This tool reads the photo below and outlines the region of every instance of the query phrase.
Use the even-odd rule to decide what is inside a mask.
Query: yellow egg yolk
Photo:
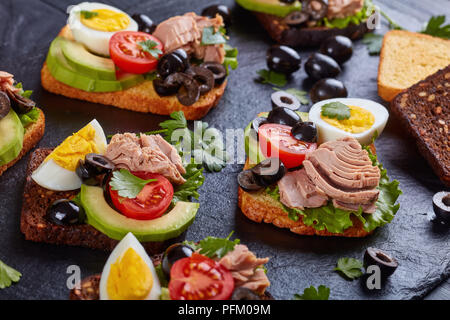
[[[67,138],[47,157],[45,161],[52,159],[60,166],[66,169],[71,171],[75,171],[78,163],[80,159],[85,159],[86,154],[99,152],[97,145],[94,140],[95,140],[96,132],[92,125],[87,125],[79,131],[71,136]]]
[[[95,10],[89,11],[97,14],[88,18],[85,15],[81,14],[80,17],[81,22],[87,27],[95,30],[109,32],[113,32],[123,30],[127,28],[130,24],[130,20],[128,16],[122,13],[106,9],[97,9]]]
[[[108,295],[111,300],[142,300],[146,298],[150,292],[153,286],[153,278],[149,268],[141,257],[136,253],[134,249],[129,248],[122,257],[118,259],[115,263],[111,265],[109,276],[107,280],[107,289]]]
[[[329,124],[337,128],[350,133],[361,133],[370,129],[373,125],[375,121],[374,115],[369,111],[363,108],[355,106],[348,106],[350,109],[350,118],[342,120],[326,117],[321,115],[322,119]]]

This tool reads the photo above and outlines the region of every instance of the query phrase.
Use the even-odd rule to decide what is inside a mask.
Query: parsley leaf
[[[90,19],[94,17],[98,16],[98,12],[89,11],[85,10],[81,10],[80,13],[83,17],[85,19]]]
[[[258,71],[257,72],[260,77],[256,80],[259,82],[265,84],[270,84],[274,85],[278,87],[284,87],[287,83],[287,78],[285,74],[274,72],[276,71],[271,71],[264,69]]]
[[[119,196],[128,198],[133,199],[137,197],[137,196],[148,183],[153,182],[158,180],[156,179],[151,179],[145,180],[138,177],[134,175],[126,169],[121,169],[118,171],[114,171],[111,180],[110,185],[113,190],[118,191]]]
[[[197,245],[191,242],[184,242],[191,246],[195,250],[199,250],[199,253],[204,255],[210,258],[221,258],[229,252],[234,250],[235,245],[240,243],[240,239],[230,240],[231,237],[234,232],[232,232],[225,238],[218,238],[210,236],[200,241]]]
[[[310,103],[310,101],[307,95],[309,94],[305,91],[294,88],[291,88],[284,90],[283,89],[274,87],[273,89],[276,91],[283,91],[293,95],[299,100],[301,104],[306,105]]]
[[[199,196],[198,189],[204,183],[203,168],[196,164],[192,163],[186,166],[186,174],[182,176],[184,177],[186,181],[184,184],[175,186],[174,191],[173,199],[173,203],[180,201],[188,201],[192,197],[198,200]]]
[[[358,278],[363,275],[363,273],[361,269],[363,266],[363,262],[357,259],[353,258],[343,257],[345,258],[340,258],[337,263],[337,267],[333,269],[340,272],[348,278],[352,280]]]
[[[365,44],[370,55],[379,55],[381,50],[384,35],[368,33],[364,35],[362,42]]]
[[[442,15],[438,16],[432,16],[428,22],[425,28],[420,32],[422,33],[446,39],[450,39],[450,24],[444,25],[446,19],[445,15]]]
[[[12,282],[18,282],[20,279],[22,275],[20,272],[10,267],[4,263],[0,260],[0,289],[3,289],[7,287],[11,286]]]
[[[205,45],[203,46],[209,45],[222,44],[226,43],[226,39],[220,30],[216,32],[213,26],[209,27],[205,27],[203,30],[202,34],[201,45]]]
[[[335,118],[339,120],[342,120],[349,119],[351,114],[350,113],[350,108],[346,105],[340,102],[331,102],[322,106],[321,113],[321,115],[330,118]]]
[[[320,285],[317,290],[314,286],[312,286],[304,289],[304,291],[302,295],[296,294],[294,295],[294,299],[297,300],[329,300],[330,288],[327,287],[323,285]]]
[[[142,51],[146,52],[153,56],[153,57],[157,59],[160,57],[158,56],[164,53],[158,48],[157,49],[158,43],[152,40],[146,40],[138,43],[139,46],[141,47]]]

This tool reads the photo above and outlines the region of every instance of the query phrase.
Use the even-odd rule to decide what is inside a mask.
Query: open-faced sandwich
[[[145,250],[130,232],[114,249],[106,263],[101,274],[94,275],[82,280],[78,287],[70,291],[70,299],[75,300],[223,300],[250,300],[273,299],[266,289],[270,284],[267,277],[265,265],[270,258],[259,258],[244,245],[240,244],[238,239],[208,237],[197,243],[189,242],[178,243],[170,246],[163,255],[155,255],[150,258]]]
[[[178,236],[192,223],[200,204],[189,201],[191,197],[198,197],[197,190],[203,183],[202,169],[194,163],[184,165],[177,150],[160,135],[126,133],[114,135],[108,144],[102,128],[98,121],[94,120],[66,139],[56,149],[38,149],[32,154],[28,168],[21,218],[21,229],[27,240],[67,245],[82,246],[97,249],[112,250],[116,244],[130,232],[144,245],[149,252],[160,252],[164,241]]]
[[[236,2],[244,8],[253,12],[266,30],[273,39],[279,43],[291,46],[318,46],[326,39],[332,36],[341,35],[354,39],[362,37],[365,33],[369,31],[366,23],[374,8],[371,0],[259,0],[236,0]]]
[[[137,14],[132,17],[120,10],[105,4],[84,2],[69,8],[69,16],[68,23],[51,43],[47,58],[41,72],[42,86],[48,91],[69,97],[118,107],[135,111],[168,115],[175,111],[183,111],[187,119],[199,119],[218,103],[225,90],[229,65],[234,69],[237,65],[237,50],[226,45],[227,39],[222,16],[217,14],[213,17],[199,16],[192,12],[163,21],[157,26],[145,15]]]
[[[44,114],[29,97],[32,92],[23,90],[21,82],[16,85],[12,74],[0,70],[0,175],[12,166],[37,144],[44,134],[45,126],[45,118]]]
[[[372,138],[382,133],[388,119],[388,113],[383,106],[370,100],[349,98],[340,98],[321,101],[312,106],[309,114],[293,111],[290,106],[298,106],[298,103],[289,103],[296,98],[287,93],[275,92],[274,109],[268,113],[262,113],[248,125],[245,131],[246,150],[248,158],[243,171],[238,175],[239,189],[239,205],[243,213],[253,221],[271,223],[282,228],[289,228],[292,232],[304,235],[359,237],[367,236],[377,227],[384,225],[392,220],[399,207],[396,201],[400,193],[397,181],[390,181],[385,170],[377,160]]]

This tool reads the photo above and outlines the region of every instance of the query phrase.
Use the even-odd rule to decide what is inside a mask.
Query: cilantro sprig
[[[138,43],[138,44],[141,48],[141,50],[148,53],[154,57],[154,58],[158,59],[161,54],[163,54],[162,49],[161,51],[158,47],[157,49],[158,43],[152,40],[146,40]]]
[[[288,81],[286,75],[284,74],[269,70],[263,69],[260,70],[256,72],[259,76],[260,77],[255,80],[258,82],[264,84],[270,84],[279,87],[284,87],[287,83]]]
[[[327,287],[323,285],[319,285],[318,289],[317,289],[313,286],[308,287],[310,288],[305,288],[303,294],[294,294],[294,300],[328,300],[329,298],[330,292],[330,288]]]
[[[199,199],[199,195],[198,190],[200,186],[204,184],[203,168],[196,164],[192,163],[186,166],[186,172],[183,176],[186,182],[180,185],[174,187],[173,203],[180,201],[187,201],[191,198]]]
[[[126,169],[122,169],[114,171],[111,180],[110,185],[113,190],[118,191],[119,196],[132,199],[136,198],[137,196],[147,184],[157,181],[157,179],[151,179],[145,180],[138,177],[134,175]]]
[[[219,238],[210,236],[202,240],[197,244],[193,242],[189,241],[185,241],[184,244],[191,246],[194,250],[199,251],[199,253],[204,255],[210,258],[217,258],[219,259],[226,255],[229,252],[233,251],[236,245],[240,243],[240,239],[229,240],[234,232],[233,230],[226,238]]]
[[[80,12],[81,16],[85,19],[90,19],[94,17],[98,16],[98,12],[96,12],[85,10],[81,10]]]
[[[0,289],[3,289],[9,287],[14,282],[18,282],[20,279],[22,275],[20,272],[10,267],[0,260]]]
[[[339,272],[349,279],[353,280],[362,276],[363,274],[362,270],[361,269],[363,266],[363,262],[355,258],[343,257],[338,260],[337,265],[334,269],[334,270]]]
[[[335,102],[328,103],[323,105],[321,109],[321,115],[330,118],[334,118],[340,120],[342,120],[349,119],[351,115],[350,110],[350,108],[346,105],[340,102]]]

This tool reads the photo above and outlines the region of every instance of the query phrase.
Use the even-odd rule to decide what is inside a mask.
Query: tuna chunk
[[[13,75],[9,73],[4,71],[0,71],[0,91],[10,91],[16,93],[17,93],[21,90],[14,86],[14,79]]]
[[[328,8],[327,17],[328,19],[343,18],[354,15],[358,12],[363,8],[364,0],[328,0]]]

